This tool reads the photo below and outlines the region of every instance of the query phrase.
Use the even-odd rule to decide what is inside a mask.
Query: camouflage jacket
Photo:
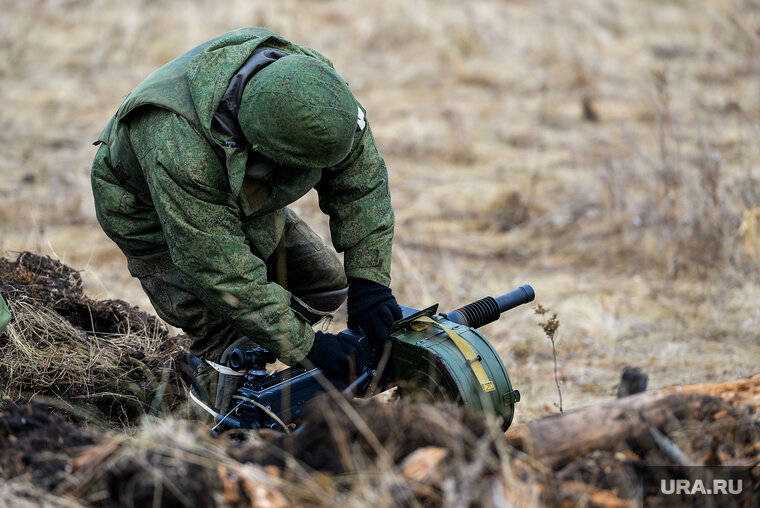
[[[345,274],[389,285],[391,250],[394,220],[384,162],[377,151],[369,126],[357,132],[351,154],[336,167],[308,170],[272,165],[262,169],[250,147],[235,143],[212,128],[212,119],[231,78],[258,46],[311,56],[333,65],[316,51],[287,41],[264,28],[248,28],[227,33],[184,54],[154,72],[129,95],[96,141],[108,145],[112,170],[127,191],[154,206],[172,259],[196,294],[219,315],[228,318],[239,331],[274,352],[280,360],[290,364],[301,361],[312,346],[314,334],[290,309],[290,294],[280,286],[266,283],[266,270],[262,261],[273,253],[283,232],[285,207],[316,187],[321,210],[329,215],[332,240],[337,251],[344,251]],[[159,122],[164,131],[155,133],[156,143],[148,147],[137,147],[130,135],[129,124],[158,110],[182,117],[186,122]],[[251,313],[266,312],[266,319],[251,319]],[[160,174],[147,174],[157,165],[161,167]],[[146,238],[144,245],[155,245],[155,239]]]

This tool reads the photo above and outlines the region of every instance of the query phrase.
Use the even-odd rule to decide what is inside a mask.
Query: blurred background
[[[540,317],[529,307],[518,308],[483,330],[497,348],[522,396],[517,422],[559,411],[552,345],[538,324],[553,313],[558,313],[557,364],[565,409],[614,397],[621,370],[626,364],[641,367],[649,376],[651,387],[745,377],[757,372],[760,364],[760,290],[758,272],[760,209],[760,3],[756,0],[609,0],[325,1],[77,0],[0,0],[0,253],[11,258],[24,249],[49,254],[80,270],[91,297],[120,298],[151,310],[137,282],[129,278],[124,257],[98,228],[88,181],[94,140],[129,91],[154,69],[209,38],[242,26],[264,26],[291,40],[315,48],[330,58],[367,110],[380,151],[386,159],[397,220],[392,286],[401,303],[419,308],[438,302],[444,310],[530,282],[550,314]],[[293,206],[329,242],[327,219],[319,212],[312,192]]]

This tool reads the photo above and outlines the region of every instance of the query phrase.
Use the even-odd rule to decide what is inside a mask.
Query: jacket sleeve
[[[253,254],[242,231],[238,207],[230,193],[225,166],[204,138],[200,135],[182,117],[160,110],[131,123],[132,140],[141,163],[172,259],[195,294],[218,315],[224,318],[243,334],[275,354],[279,360],[291,365],[301,361],[312,347],[315,334],[310,327],[290,309],[290,293],[277,284],[268,282],[265,263]]]
[[[364,129],[358,132],[353,149],[347,158],[337,166],[324,170],[322,179],[316,187],[319,195],[319,204],[322,211],[329,215],[332,241],[338,253],[345,251],[344,261],[346,276],[371,280],[386,286],[390,285],[391,252],[394,227],[394,215],[391,203],[386,165],[378,152],[368,122]]]

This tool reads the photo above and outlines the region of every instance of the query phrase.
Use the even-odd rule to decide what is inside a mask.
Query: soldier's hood
[[[357,128],[360,109],[346,83],[330,65],[311,55],[293,53],[269,46],[284,42],[272,37],[259,41],[248,57],[240,66],[240,48],[227,46],[217,49],[213,45],[190,64],[188,75],[194,102],[198,96],[200,120],[208,130],[208,113],[212,114],[209,135],[225,137],[223,146],[238,147],[250,144],[253,150],[283,166],[305,169],[320,169],[338,164],[350,153]],[[228,62],[207,58],[212,53],[229,54]],[[201,78],[197,84],[193,81],[200,76],[217,76],[210,86]],[[242,57],[250,50],[251,44],[240,44],[246,49]],[[221,66],[222,72],[210,72]],[[214,93],[200,93],[204,88]],[[237,70],[229,76],[231,68]]]
[[[301,48],[268,31],[257,31],[255,35],[244,31],[230,33],[230,37],[222,37],[211,44],[200,54],[193,58],[188,65],[187,72],[188,85],[199,121],[206,137],[221,147],[225,154],[228,174],[232,193],[237,194],[240,190],[245,173],[248,154],[246,143],[236,142],[234,136],[214,122],[214,117],[225,96],[231,80],[251,56],[257,48],[263,46],[288,53],[299,52]]]
[[[227,88],[212,118],[212,130],[228,138],[225,144],[244,145],[247,141],[238,117],[243,99],[244,91],[248,83],[257,73],[277,60],[291,54],[284,51],[265,47],[258,47],[235,74],[231,78]]]
[[[258,48],[265,48],[288,54],[298,54],[315,58],[332,68],[332,63],[317,51],[288,41],[268,30],[261,28],[249,28],[228,33],[214,40],[198,54],[193,57],[187,65],[186,74],[187,83],[194,108],[204,135],[211,142],[219,146],[224,152],[231,192],[235,195],[239,193],[245,176],[249,152],[247,143],[234,141],[236,137],[223,129],[219,129],[219,123],[213,120],[223,101],[231,81]],[[270,53],[270,57],[275,61],[278,54]],[[241,83],[245,89],[245,80]]]
[[[251,56],[258,47],[266,47],[286,52],[293,52],[298,50],[297,46],[270,32],[256,32],[256,35],[241,31],[232,33],[227,37],[222,37],[211,44],[204,51],[189,62],[187,70],[187,79],[192,99],[202,127],[212,133],[212,123],[214,115],[223,99],[232,78],[241,68]]]

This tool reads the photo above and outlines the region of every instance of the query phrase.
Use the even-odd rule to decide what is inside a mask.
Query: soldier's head
[[[282,165],[306,168],[323,168],[336,165],[348,155],[352,146],[358,118],[358,105],[347,85],[332,68],[315,58],[302,55],[288,55],[265,67],[252,78],[245,88],[238,116],[244,135],[253,148],[266,157]]]

